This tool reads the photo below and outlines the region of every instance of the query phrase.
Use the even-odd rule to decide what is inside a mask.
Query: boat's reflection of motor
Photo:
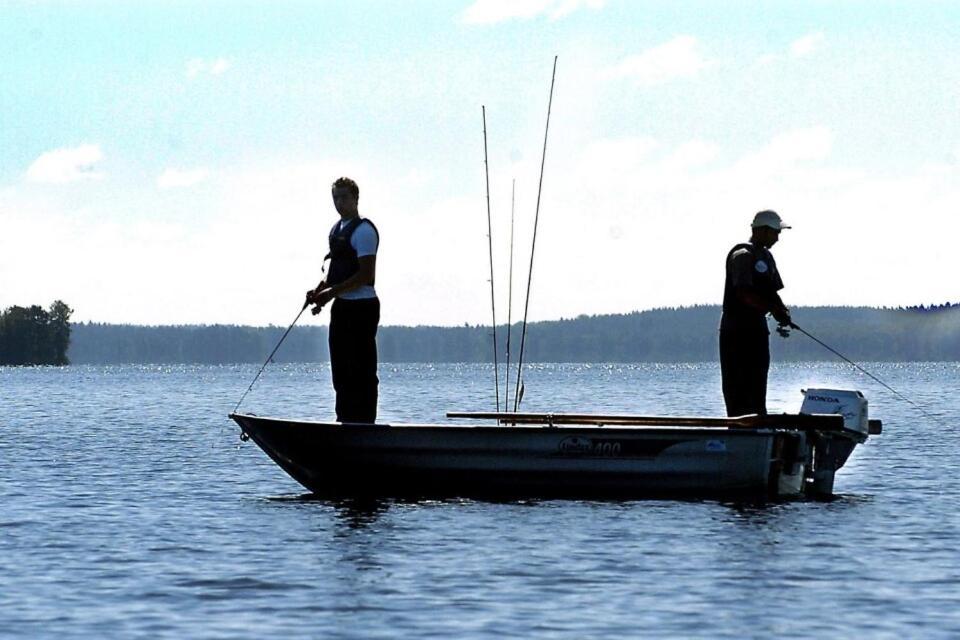
[[[753,498],[830,497],[836,475],[857,445],[881,430],[879,421],[868,420],[866,399],[856,390],[807,389],[800,413],[757,416],[723,417],[453,412],[447,417],[491,421],[497,424],[344,424],[288,420],[231,413],[243,431],[285,471],[309,490],[329,495],[415,496],[504,496],[527,497],[568,496],[741,496]]]

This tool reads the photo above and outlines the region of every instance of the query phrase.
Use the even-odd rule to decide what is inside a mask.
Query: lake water
[[[773,637],[960,638],[960,433],[957,364],[869,365],[878,376],[928,409],[928,418],[846,366],[830,364],[773,366],[769,403],[771,411],[796,411],[805,386],[859,388],[870,398],[871,416],[884,420],[884,433],[861,446],[838,476],[836,501],[751,505],[704,501],[437,501],[361,504],[311,499],[252,443],[240,444],[237,428],[226,418],[259,366],[0,368],[0,636],[36,638],[228,638]],[[717,365],[533,365],[526,375],[525,410],[722,415]],[[480,365],[381,365],[381,421],[442,422],[446,410],[492,410],[493,370]],[[241,408],[258,414],[331,419],[332,397],[326,365],[270,366]]]

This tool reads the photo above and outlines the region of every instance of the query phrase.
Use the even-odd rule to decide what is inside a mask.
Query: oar
[[[844,430],[844,418],[839,415],[809,414],[785,414],[749,415],[734,417],[664,416],[645,416],[622,414],[606,415],[598,414],[486,412],[447,412],[447,418],[459,418],[497,420],[502,423],[515,424],[644,426],[738,428],[750,429],[765,428],[785,428],[805,430],[840,431]],[[880,429],[879,421],[871,421],[871,429]]]

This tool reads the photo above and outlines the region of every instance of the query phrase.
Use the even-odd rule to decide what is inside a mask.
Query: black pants
[[[380,304],[377,298],[356,300],[335,299],[331,308],[329,331],[329,349],[333,385],[336,393],[336,415],[339,422],[372,423],[376,421],[378,392],[376,335],[380,316]]]
[[[719,343],[723,393],[728,416],[737,416],[751,414],[766,414],[766,396],[767,380],[770,361],[769,346],[769,336],[764,332],[743,332],[721,331]]]

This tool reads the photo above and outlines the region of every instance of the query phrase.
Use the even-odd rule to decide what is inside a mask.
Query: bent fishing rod
[[[518,360],[518,369],[515,395],[514,412],[517,412],[523,395],[523,389],[521,380],[527,323],[533,267],[543,181],[544,170],[550,119],[557,61],[557,56],[555,56],[553,66],[547,114],[539,180],[535,215],[526,295],[521,335],[521,341]]]
[[[795,323],[791,321],[788,326],[802,333],[815,342],[854,367],[882,386],[900,399],[911,405],[920,411],[925,417],[932,418],[932,416],[920,405],[894,389],[875,375],[863,367],[813,335]]]

